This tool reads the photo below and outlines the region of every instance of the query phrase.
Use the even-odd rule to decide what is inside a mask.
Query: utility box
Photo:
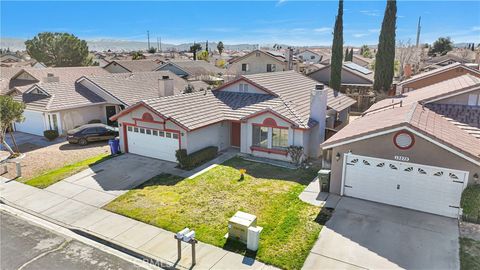
[[[255,227],[249,227],[248,230],[247,245],[247,249],[251,250],[252,251],[257,251],[259,246],[259,242],[260,234],[263,229],[262,227],[257,226]]]
[[[255,215],[249,214],[244,212],[238,211],[228,222],[228,238],[247,244],[248,234],[248,228],[253,226],[254,228],[256,225],[257,219]]]
[[[318,171],[318,175],[320,190],[322,192],[329,192],[330,180],[331,170],[325,169],[320,169],[322,170]]]

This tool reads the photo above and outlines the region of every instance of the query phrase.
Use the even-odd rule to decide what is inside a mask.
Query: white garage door
[[[44,117],[42,112],[40,112],[25,110],[23,114],[25,118],[25,121],[21,123],[15,123],[15,127],[16,131],[19,131],[32,134],[43,136],[43,133],[45,129],[44,121]]]
[[[461,195],[468,179],[468,172],[405,162],[374,158],[350,154],[347,154],[345,162],[344,187],[344,195],[389,204],[422,211],[455,218],[459,216],[459,210]]]
[[[145,128],[127,126],[128,146],[128,151],[135,154],[176,162],[175,154],[179,147],[179,138],[177,133],[168,132]]]

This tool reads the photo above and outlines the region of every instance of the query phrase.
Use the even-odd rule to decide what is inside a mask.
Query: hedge
[[[218,152],[218,147],[214,146],[210,146],[195,152],[188,155],[186,149],[180,149],[176,151],[176,157],[179,164],[182,169],[190,170],[202,164],[207,161],[212,159],[216,157]]]
[[[57,130],[45,130],[44,133],[44,137],[46,137],[49,141],[53,141],[55,139],[59,136],[59,134]]]

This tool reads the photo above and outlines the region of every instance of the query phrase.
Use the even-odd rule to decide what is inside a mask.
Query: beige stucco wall
[[[219,150],[224,150],[230,146],[230,122],[225,121],[211,125],[187,133],[187,139],[188,143],[186,147],[188,153],[192,153],[199,150],[209,146],[217,146]]]
[[[279,61],[272,57],[268,56],[263,53],[259,53],[260,56],[256,56],[255,52],[250,55],[236,62],[231,64],[228,68],[228,74],[237,74],[241,75],[250,74],[263,73],[267,72],[267,64],[276,64],[276,71],[286,71],[286,63]],[[242,64],[248,64],[249,68],[247,72],[242,71]]]
[[[398,149],[393,142],[393,138],[396,132],[383,135],[340,146],[333,148],[332,154],[331,177],[330,192],[340,194],[342,176],[343,154],[350,151],[354,154],[387,159],[394,160],[394,156],[404,156],[408,157],[410,163],[414,163],[460,170],[469,171],[469,184],[473,184],[473,175],[476,173],[480,174],[480,166],[474,164],[469,161],[426,140],[418,136],[414,135],[415,139],[415,143],[413,147],[407,150]],[[340,153],[341,159],[336,161],[336,154]]]
[[[96,106],[91,106],[72,109],[60,111],[61,124],[62,125],[63,133],[76,127],[82,125],[86,124],[92,120],[101,120],[103,124],[107,122],[106,116],[105,105],[94,105]]]

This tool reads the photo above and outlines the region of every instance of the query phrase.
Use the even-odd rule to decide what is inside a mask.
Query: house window
[[[173,139],[178,139],[178,134],[174,133],[172,135]]]
[[[146,129],[146,133],[147,135],[151,135],[151,130],[150,129]]]
[[[154,136],[158,136],[158,131],[157,130],[153,130],[152,133]]]
[[[272,148],[278,148],[283,149],[288,147],[288,129],[286,129],[272,128]]]
[[[316,59],[314,58],[316,57],[312,55],[310,58],[312,60]]]
[[[160,138],[161,137],[165,137],[165,132],[161,131],[159,133]]]
[[[172,134],[168,132],[166,132],[166,136],[167,138],[171,138],[172,136]]]
[[[129,127],[128,125],[127,130],[131,132],[133,129],[130,125]]]
[[[276,70],[276,65],[274,64],[267,64],[267,72],[275,72]]]
[[[256,146],[267,148],[268,146],[268,127],[254,126],[253,127],[253,137],[252,135],[253,141],[253,145]]]
[[[260,57],[260,53],[258,51],[256,54],[256,57]]]
[[[242,71],[246,71],[244,72],[248,71],[248,64],[244,63],[243,65],[242,63]]]
[[[136,126],[134,129],[134,132],[138,133],[139,131],[139,130]]]
[[[239,84],[239,92],[248,92],[248,84]]]
[[[144,128],[140,128],[140,133],[145,134],[145,129]]]

